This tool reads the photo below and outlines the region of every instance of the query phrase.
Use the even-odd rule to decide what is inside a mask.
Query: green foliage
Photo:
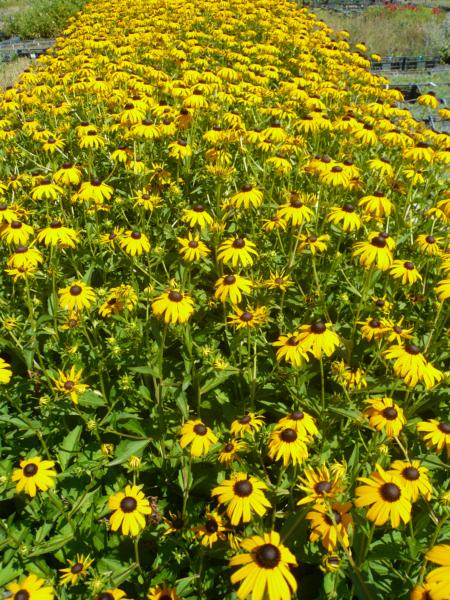
[[[5,25],[5,32],[12,36],[18,36],[23,39],[46,38],[53,37],[57,35],[65,25],[68,19],[80,9],[85,4],[86,0],[34,0],[25,10],[17,12],[8,18]]]

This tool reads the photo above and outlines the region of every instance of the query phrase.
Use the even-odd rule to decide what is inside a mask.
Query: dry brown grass
[[[328,24],[333,30],[347,30],[350,34],[351,43],[364,42],[370,51],[385,55],[423,55],[432,56],[439,55],[442,49],[448,42],[448,25],[445,21],[445,13],[438,15],[432,15],[430,9],[423,8],[416,11],[402,10],[389,11],[381,7],[370,7],[360,14],[347,16],[336,12],[317,8],[314,12]]]
[[[21,57],[7,63],[0,63],[0,89],[3,89],[15,83],[20,75],[29,65],[33,61],[30,59]]]

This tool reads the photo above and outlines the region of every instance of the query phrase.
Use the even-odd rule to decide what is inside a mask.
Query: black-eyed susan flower
[[[361,330],[362,337],[369,341],[382,339],[389,330],[389,328],[384,318],[383,319],[368,317],[366,321],[358,321],[357,324],[362,325]]]
[[[37,267],[32,265],[23,265],[23,266],[5,269],[5,273],[12,277],[15,284],[18,280],[24,280],[29,278],[33,276],[37,271]]]
[[[89,309],[95,300],[96,296],[94,289],[88,286],[82,281],[74,281],[69,285],[62,289],[58,290],[59,300],[62,309],[70,311]]]
[[[404,149],[403,154],[404,158],[413,162],[421,161],[426,162],[432,162],[434,157],[434,150],[427,142],[421,141],[416,143],[416,145],[411,146]]]
[[[51,181],[52,180],[47,178],[43,178],[38,181],[38,185],[34,187],[31,193],[32,200],[56,200],[59,196],[64,194],[64,189]]]
[[[338,165],[334,164],[328,168],[320,170],[319,174],[320,182],[328,186],[335,187],[342,187],[347,190],[350,186],[350,177],[348,171],[344,169],[342,165]]]
[[[367,241],[354,243],[353,256],[358,257],[361,265],[366,268],[374,267],[383,271],[389,269],[394,260],[385,235],[382,233],[372,237]]]
[[[396,460],[391,465],[390,469],[398,474],[402,479],[404,486],[409,490],[412,502],[414,502],[421,496],[430,502],[433,489],[428,476],[428,469],[422,466],[419,460],[406,461]]]
[[[264,287],[271,289],[278,289],[284,292],[295,283],[291,280],[289,276],[277,271],[274,273],[271,272],[269,278],[263,282]]]
[[[194,235],[190,232],[188,232],[188,237],[186,238],[177,237],[177,240],[180,245],[179,252],[182,258],[188,262],[194,262],[206,257],[211,252],[204,242],[200,240],[199,235]]]
[[[371,195],[365,196],[359,200],[358,205],[362,207],[367,214],[373,217],[378,219],[383,218],[390,215],[393,209],[393,203],[382,193],[384,192],[376,191]]]
[[[242,208],[247,209],[251,207],[258,208],[262,204],[263,198],[263,193],[249,184],[245,184],[238,193],[234,194],[228,201],[230,205],[238,209]]]
[[[210,548],[219,540],[225,540],[227,529],[223,517],[215,511],[207,514],[205,522],[194,529],[196,537],[199,538],[201,544]]]
[[[443,243],[444,239],[441,237],[436,237],[432,235],[421,234],[416,238],[415,242],[420,250],[422,252],[430,256],[440,255],[442,250],[441,247]]]
[[[394,175],[394,171],[392,166],[390,162],[385,158],[376,158],[368,161],[369,168],[379,173],[385,177],[392,178]]]
[[[106,590],[95,595],[94,600],[128,600],[126,597],[126,593],[122,590],[118,588],[111,588]]]
[[[109,497],[108,502],[108,507],[112,512],[110,519],[111,530],[115,532],[120,529],[123,535],[137,536],[141,530],[145,528],[146,524],[146,520],[145,515],[152,515],[152,509],[148,500],[138,486],[134,485],[127,485],[124,491],[119,492]]]
[[[285,222],[295,227],[312,220],[313,212],[304,202],[308,199],[297,192],[291,192],[289,202],[281,205],[277,211],[277,216]]]
[[[277,213],[268,219],[263,220],[263,224],[262,227],[265,232],[271,232],[275,230],[285,230],[287,225],[286,220],[280,217]]]
[[[75,560],[68,560],[69,566],[63,569],[59,569],[60,574],[60,585],[64,585],[69,584],[74,585],[78,583],[81,578],[86,576],[90,567],[94,561],[89,556],[85,556],[82,554],[77,554]]]
[[[146,596],[147,600],[181,600],[181,597],[176,594],[176,589],[164,585],[162,586],[158,586],[150,588]]]
[[[412,589],[410,593],[409,600],[428,600],[432,599],[431,592],[434,587],[430,584],[426,582],[422,584],[418,584]],[[445,600],[445,598],[442,599]]]
[[[295,465],[302,464],[308,457],[308,450],[304,440],[301,436],[295,429],[287,427],[279,427],[272,432],[269,437],[268,450],[268,456],[273,460],[279,461],[282,460],[285,467],[291,464]]]
[[[201,228],[205,228],[213,223],[213,217],[206,211],[205,207],[201,204],[194,204],[191,208],[187,209],[183,209],[183,215],[182,220],[186,223],[191,227],[199,226]]]
[[[163,319],[166,324],[186,323],[190,318],[194,312],[194,301],[190,295],[177,289],[172,289],[166,291],[157,297],[152,303],[152,310],[155,315]]]
[[[342,491],[343,487],[341,474],[336,471],[334,473],[329,470],[327,466],[324,464],[316,468],[308,467],[304,469],[303,475],[299,477],[299,482],[298,486],[306,495],[296,503],[300,506],[307,504],[314,503],[315,505],[326,504],[328,500],[334,499]]]
[[[7,267],[17,269],[23,267],[29,266],[36,267],[40,265],[44,260],[43,256],[41,252],[35,248],[26,246],[18,246],[15,251],[7,260]]]
[[[74,404],[78,404],[79,395],[83,394],[88,389],[89,385],[80,383],[83,371],[82,369],[76,371],[73,365],[68,373],[58,370],[58,378],[52,378],[53,382],[53,386],[56,391],[69,397]]]
[[[392,398],[388,397],[370,398],[364,402],[369,406],[363,413],[369,420],[370,426],[380,431],[384,431],[387,437],[397,437],[400,433],[406,423],[406,419],[402,408],[397,405]]]
[[[237,329],[254,328],[262,325],[268,321],[268,312],[266,307],[262,306],[254,309],[250,308],[243,310],[236,306],[235,309],[235,313],[228,315],[228,323]]]
[[[4,222],[0,227],[0,238],[10,245],[20,245],[25,246],[32,235],[33,235],[34,231],[33,227],[27,224],[17,220],[13,220],[10,222]]]
[[[192,155],[192,148],[186,140],[179,138],[176,142],[172,142],[168,145],[169,155],[170,156],[178,160],[182,160],[188,158]]]
[[[330,236],[326,234],[320,235],[319,236],[312,234],[300,234],[302,235],[296,236],[300,243],[298,245],[297,250],[298,252],[309,251],[311,255],[315,256],[317,254],[325,252],[327,249],[327,243],[330,239]]]
[[[230,565],[240,567],[231,577],[231,583],[241,583],[237,593],[238,600],[244,600],[251,595],[252,600],[261,600],[266,597],[270,600],[291,600],[297,589],[297,582],[289,569],[297,564],[297,560],[287,547],[280,543],[280,535],[274,531],[261,535],[256,535],[241,541],[241,548],[247,552],[231,558]]]
[[[218,441],[216,436],[211,429],[200,420],[188,420],[181,428],[181,434],[180,445],[183,449],[190,444],[190,452],[192,456],[197,457],[205,455],[209,452],[210,447]]]
[[[228,298],[232,304],[239,304],[242,299],[242,294],[250,294],[252,287],[252,282],[248,279],[236,274],[231,274],[223,276],[216,281],[215,286],[216,290],[213,296],[223,304]]]
[[[410,285],[414,284],[417,280],[422,280],[422,277],[416,268],[413,262],[409,261],[398,260],[394,260],[390,269],[390,274],[396,279],[401,279],[401,283],[404,285]]]
[[[37,235],[37,241],[48,247],[75,248],[77,243],[79,242],[79,234],[74,230],[63,225],[61,221],[57,220],[51,222],[49,226],[41,230]]]
[[[0,357],[0,384],[5,384],[9,383],[12,377],[12,371],[10,366],[4,359]]]
[[[30,574],[20,581],[11,583],[6,586],[12,600],[54,600],[54,592],[52,586],[46,586],[46,580],[39,578],[34,574]]]
[[[94,178],[89,181],[82,183],[79,190],[76,195],[75,199],[80,201],[87,202],[91,201],[97,204],[101,205],[112,197],[114,191],[113,187],[109,185],[97,178]]]
[[[255,244],[246,238],[237,237],[237,238],[230,239],[220,244],[217,255],[217,259],[225,264],[231,264],[234,268],[239,265],[244,267],[253,265],[254,257],[258,256]]]
[[[0,206],[0,224],[5,223],[10,223],[18,218],[17,212],[7,204],[1,201]]]
[[[309,360],[308,354],[301,346],[299,337],[297,332],[289,333],[285,335],[280,335],[276,341],[271,343],[274,347],[278,348],[276,352],[276,358],[278,362],[285,361],[295,367],[299,367]]]
[[[32,497],[36,496],[37,491],[46,491],[55,485],[56,472],[53,468],[55,464],[52,460],[42,460],[38,455],[33,458],[22,460],[18,469],[14,470],[11,481],[16,482],[16,492],[19,493],[23,491],[28,495]]]
[[[430,549],[425,556],[427,560],[441,566],[429,572],[426,578],[426,582],[431,586],[430,596],[432,600],[446,600],[448,597],[448,591],[450,588],[450,545],[446,544],[439,544]]]
[[[294,410],[286,416],[281,418],[277,423],[276,428],[291,428],[298,432],[302,439],[309,439],[318,435],[318,430],[313,417],[307,413],[301,410]]]
[[[356,496],[355,505],[358,507],[365,507],[370,506],[367,513],[367,519],[373,522],[377,526],[384,525],[389,519],[393,528],[398,528],[401,521],[408,523],[411,518],[411,497],[409,491],[403,484],[401,477],[395,473],[384,471],[381,466],[377,464],[376,471],[368,478],[359,476],[358,480],[365,484],[356,488],[355,492]]]
[[[298,330],[298,337],[300,350],[305,353],[311,353],[316,359],[321,359],[323,355],[327,356],[331,356],[340,344],[339,336],[331,329],[332,324],[321,321],[317,321],[311,325],[301,325]]]
[[[450,278],[442,280],[440,280],[435,288],[435,291],[437,295],[440,302],[444,302],[446,300],[450,298]]]
[[[121,285],[111,289],[108,293],[104,302],[99,309],[99,314],[103,317],[108,317],[122,312],[126,310],[130,311],[134,309],[138,301],[138,297],[133,287],[122,283]]]
[[[231,434],[235,437],[243,437],[248,434],[252,435],[260,430],[264,423],[264,418],[262,415],[258,415],[252,412],[246,414],[242,417],[233,421],[230,428]]]
[[[352,232],[357,230],[363,225],[360,216],[355,211],[355,207],[348,202],[341,207],[331,207],[327,217],[327,221],[336,225],[340,225],[345,232]]]
[[[363,369],[360,367],[346,365],[342,359],[341,361],[334,361],[332,364],[332,372],[334,380],[338,382],[343,387],[350,391],[362,389],[367,387],[366,375]]]
[[[119,245],[122,250],[127,254],[131,256],[139,256],[150,251],[150,242],[148,238],[144,233],[137,231],[127,230],[121,234],[118,240]]]
[[[54,177],[55,182],[62,185],[67,186],[75,186],[79,184],[81,180],[82,176],[82,172],[77,166],[70,162],[67,162],[62,164],[61,168],[55,172]]]
[[[387,336],[387,341],[391,343],[395,343],[400,344],[407,340],[412,339],[413,327],[407,328],[402,326],[403,321],[403,317],[397,322],[393,321],[389,319],[386,319],[386,324],[389,328],[389,332]]]
[[[402,378],[408,387],[415,387],[418,383],[422,383],[427,390],[431,389],[443,379],[443,373],[434,367],[425,357],[417,345],[410,343],[404,344],[395,344],[382,353],[387,358],[395,361],[393,367],[396,376]]]
[[[349,512],[352,507],[352,502],[343,503],[335,502],[329,507],[324,504],[316,504],[306,515],[306,520],[310,521],[311,531],[309,539],[313,542],[320,540],[323,546],[327,552],[331,553],[335,551],[336,547],[340,545],[344,548],[348,548],[350,543],[348,535],[348,531],[353,522],[353,520]]]
[[[450,424],[444,421],[440,421],[436,419],[430,419],[426,421],[422,421],[417,424],[417,430],[422,433],[424,433],[423,439],[428,448],[435,447],[437,452],[439,453],[446,449],[448,458],[450,458]]]
[[[245,450],[247,446],[244,441],[238,439],[234,440],[231,440],[224,444],[220,450],[218,457],[218,461],[222,464],[229,466],[234,460],[239,461],[239,452]]]
[[[251,521],[252,513],[253,512],[262,517],[271,505],[263,493],[267,488],[266,484],[252,476],[242,472],[231,475],[231,479],[225,479],[217,486],[212,491],[212,496],[218,496],[218,502],[222,505],[226,505],[226,512],[232,525],[235,526],[242,522],[247,523]]]
[[[425,106],[434,110],[438,108],[439,106],[439,100],[436,96],[434,92],[428,92],[424,94],[421,94],[417,99],[417,103],[423,106]]]

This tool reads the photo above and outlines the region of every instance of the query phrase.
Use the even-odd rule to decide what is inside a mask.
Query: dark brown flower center
[[[22,227],[22,223],[18,221],[12,221],[10,225],[11,229],[20,229]]]
[[[197,204],[192,207],[192,210],[195,212],[204,212],[205,209],[204,208],[201,204]]]
[[[214,519],[210,519],[206,522],[205,527],[206,531],[211,534],[218,532],[219,526],[216,520]]]
[[[397,418],[398,414],[397,410],[393,407],[386,407],[382,412],[383,417],[387,420],[394,420]]]
[[[81,286],[77,285],[72,285],[74,286],[71,286],[69,291],[71,296],[78,296],[82,293],[82,289]]]
[[[234,485],[233,489],[235,494],[240,497],[246,497],[250,496],[253,490],[253,487],[250,481],[246,480],[238,480]]]
[[[331,172],[334,173],[341,173],[343,171],[342,167],[335,165],[337,166],[332,167]]]
[[[403,330],[400,326],[396,325],[394,325],[393,330],[396,334],[400,335],[401,334]]]
[[[58,229],[62,227],[62,223],[59,221],[54,221],[50,224],[50,228],[54,229]]]
[[[291,413],[290,418],[293,420],[303,420],[304,418],[304,413],[301,411],[295,411]]]
[[[443,433],[447,435],[448,434],[450,434],[450,424],[446,423],[441,423],[438,425],[438,429]]]
[[[235,276],[231,275],[229,275],[225,277],[223,281],[225,285],[231,285],[235,283],[236,281],[236,280]]]
[[[181,139],[179,139],[177,143],[178,143],[179,146],[185,147],[187,146],[187,142],[185,140]]]
[[[279,563],[281,559],[281,554],[279,549],[275,545],[271,544],[265,544],[256,549],[255,555],[255,559],[258,565],[263,568],[268,569],[274,569]]]
[[[14,594],[13,599],[14,600],[28,600],[30,597],[30,595],[28,591],[26,590],[20,590]]]
[[[369,321],[369,326],[372,328],[380,328],[381,324],[379,320],[380,319],[375,318]]]
[[[291,428],[286,428],[281,432],[280,436],[281,440],[287,443],[291,443],[295,442],[298,436],[295,430]]]
[[[28,251],[28,247],[26,246],[18,246],[16,250],[16,254],[23,254],[27,252]]]
[[[142,235],[140,232],[134,231],[133,231],[130,236],[132,239],[137,240],[141,239]]]
[[[38,466],[34,463],[30,463],[23,468],[23,473],[26,477],[30,477],[35,476],[38,471]]]
[[[315,243],[317,241],[318,237],[316,235],[312,235],[308,237],[307,240],[310,243]]]
[[[244,311],[239,317],[241,321],[245,322],[249,322],[253,320],[253,314],[247,311]]]
[[[410,261],[405,261],[403,267],[408,270],[413,270],[414,268],[414,264]]]
[[[250,184],[244,184],[246,185],[242,186],[241,191],[245,193],[245,192],[249,192],[252,191],[253,188],[252,187]]]
[[[246,424],[250,423],[251,419],[252,418],[248,415],[246,415],[239,419],[239,423],[242,424]]]
[[[421,353],[420,348],[413,344],[409,344],[404,346],[404,348],[407,353],[411,355],[417,355]]]
[[[290,336],[287,340],[286,344],[290,346],[296,346],[300,343],[299,342],[296,336]]]
[[[314,491],[318,494],[323,495],[330,492],[332,488],[332,484],[329,481],[323,480],[314,485]]]
[[[329,526],[341,524],[342,518],[340,514],[337,510],[333,509],[332,510],[332,516],[328,515],[327,514],[324,518],[325,520]]]
[[[231,443],[227,443],[224,448],[224,452],[229,453],[231,453],[234,449],[234,445]]]
[[[346,205],[342,206],[342,211],[349,213],[353,213],[355,209],[354,208],[351,204],[344,204]]]
[[[385,247],[386,246],[386,242],[384,238],[380,235],[375,237],[374,237],[371,242],[371,246],[372,245],[380,249]]]
[[[419,479],[420,475],[420,473],[418,469],[414,467],[406,467],[402,472],[403,477],[409,481],[413,481]]]
[[[65,382],[63,388],[64,386],[64,389],[69,391],[73,389],[75,385],[76,384],[72,381],[69,380]]]
[[[318,334],[323,334],[326,330],[326,324],[321,321],[319,321],[311,325],[310,329],[311,333]]]
[[[196,249],[199,245],[198,241],[192,240],[188,243],[189,248]]]
[[[426,237],[425,240],[428,244],[432,244],[436,243],[435,237],[430,235]]]
[[[203,436],[207,434],[207,427],[202,423],[197,423],[193,428],[193,430],[196,435]]]
[[[83,570],[83,563],[77,562],[71,567],[70,572],[73,574],[78,574],[82,572]]]
[[[137,502],[135,498],[130,496],[126,496],[121,500],[120,505],[121,510],[125,513],[130,513],[136,510],[137,508]]]
[[[98,594],[95,598],[95,600],[114,600],[114,595],[108,592],[103,592],[105,593]]]
[[[173,290],[171,291],[170,291],[168,295],[168,299],[173,302],[180,302],[183,298],[182,294],[180,292]]]
[[[239,239],[234,240],[233,245],[232,243],[233,248],[237,249],[241,249],[245,247],[245,240],[241,238],[237,238]]]
[[[401,496],[401,491],[398,485],[391,483],[384,483],[380,488],[380,493],[383,499],[387,502],[395,502],[399,500]]]
[[[290,206],[293,208],[299,209],[300,208],[303,206],[303,201],[302,203],[299,199],[295,199],[290,201]]]

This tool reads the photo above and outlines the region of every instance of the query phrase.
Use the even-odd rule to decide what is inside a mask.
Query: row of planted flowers
[[[450,453],[448,300],[450,296],[448,136],[428,129],[399,104],[402,95],[370,72],[364,46],[351,49],[344,32],[334,32],[311,13],[290,3],[153,1],[89,3],[57,41],[56,46],[2,95],[0,106],[0,242],[4,251],[0,303],[0,428],[2,436],[0,503],[1,584],[15,600],[148,598],[152,600],[196,598],[374,598],[390,594],[415,600],[447,600],[450,586],[450,509],[448,463]],[[431,93],[418,99],[426,110],[448,114]]]

